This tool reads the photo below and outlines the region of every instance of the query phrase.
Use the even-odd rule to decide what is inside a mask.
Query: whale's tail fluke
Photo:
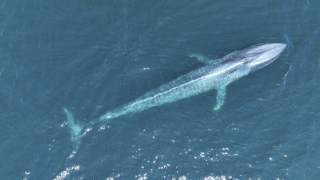
[[[80,134],[83,128],[84,127],[80,125],[75,123],[72,113],[65,108],[63,108],[63,111],[66,113],[67,117],[67,123],[70,130],[71,138],[71,139],[73,146],[74,150],[77,150],[79,146],[81,138],[81,134]]]

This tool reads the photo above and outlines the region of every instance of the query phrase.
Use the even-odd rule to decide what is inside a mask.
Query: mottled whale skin
[[[200,60],[205,59],[206,66],[200,68],[190,72],[145,94],[132,102],[109,112],[100,117],[100,121],[111,119],[125,114],[137,112],[156,106],[177,101],[192,96],[214,89],[218,89],[217,104],[214,108],[214,110],[218,110],[223,103],[223,101],[225,94],[225,87],[230,83],[240,78],[273,62],[281,53],[286,48],[286,44],[276,43],[270,43],[266,44],[262,44],[250,47],[241,51],[236,51],[228,55],[221,59],[215,60],[211,60],[203,56],[199,56],[199,54],[189,56],[196,57]]]
[[[191,54],[190,57],[194,57],[205,64],[205,66],[190,72],[149,92],[133,101],[116,109],[108,111],[98,119],[84,126],[92,125],[96,123],[110,120],[126,114],[139,112],[160,105],[173,102],[199,94],[213,89],[217,89],[217,103],[213,109],[214,110],[218,110],[223,105],[226,91],[226,86],[232,82],[248,74],[264,67],[273,62],[285,49],[287,45],[280,43],[265,43],[252,46],[243,50],[233,52],[220,59],[212,60],[201,54]],[[68,110],[64,108],[64,112],[67,114],[69,127],[71,131],[72,139],[77,149],[80,134],[83,128],[83,127],[75,123],[71,114]]]

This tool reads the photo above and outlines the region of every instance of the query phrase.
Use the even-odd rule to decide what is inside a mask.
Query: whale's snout
[[[251,57],[250,58],[250,60],[249,65],[254,69],[259,69],[263,67],[264,67],[272,62],[277,58],[280,56],[280,55],[285,49],[287,45],[282,43],[269,43],[267,44],[259,45],[250,49],[246,52],[245,51],[245,56]]]

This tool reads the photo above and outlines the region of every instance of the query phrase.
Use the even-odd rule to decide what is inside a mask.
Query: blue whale
[[[79,124],[75,123],[74,119],[71,113],[64,107],[64,111],[67,115],[68,125],[71,131],[71,138],[74,146],[77,150],[81,136],[80,134],[84,127],[98,123],[108,121],[117,117],[131,113],[135,113],[141,111],[164,104],[173,102],[199,94],[213,89],[217,89],[217,102],[213,110],[218,110],[223,105],[225,97],[227,85],[236,80],[268,65],[274,61],[286,49],[286,44],[280,43],[266,43],[264,44],[260,44],[241,50],[233,52],[220,59],[212,60],[201,54],[191,54],[190,57],[194,57],[205,64],[204,66],[188,73],[151,91],[131,102],[115,109],[108,111],[98,119],[86,125],[82,126]]]

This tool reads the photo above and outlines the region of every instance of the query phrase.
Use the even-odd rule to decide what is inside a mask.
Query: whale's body
[[[107,112],[98,119],[88,125],[109,120],[129,113],[133,113],[145,110],[155,106],[160,106],[160,105],[173,102],[199,94],[213,89],[217,89],[217,103],[213,110],[218,110],[224,102],[226,86],[232,82],[250,73],[268,65],[276,59],[286,47],[286,45],[281,43],[269,43],[265,44],[259,44],[240,51],[236,51],[220,59],[212,60],[200,54],[193,54],[189,57],[195,57],[207,65],[190,72],[149,92],[133,101],[123,106]],[[83,128],[82,126],[75,124],[72,115],[68,110],[64,109],[68,116],[68,123],[71,130],[72,139],[77,149],[80,133]]]
[[[100,117],[100,121],[115,118],[122,115],[130,113],[138,112],[152,107],[157,106],[164,104],[173,102],[208,91],[212,89],[218,89],[225,86],[236,79],[249,73],[248,71],[244,71],[236,72],[236,65],[230,64],[230,62],[226,62],[219,64],[213,64],[202,67],[176,79],[157,88],[153,90],[138,98],[132,102],[108,112],[104,115]]]

